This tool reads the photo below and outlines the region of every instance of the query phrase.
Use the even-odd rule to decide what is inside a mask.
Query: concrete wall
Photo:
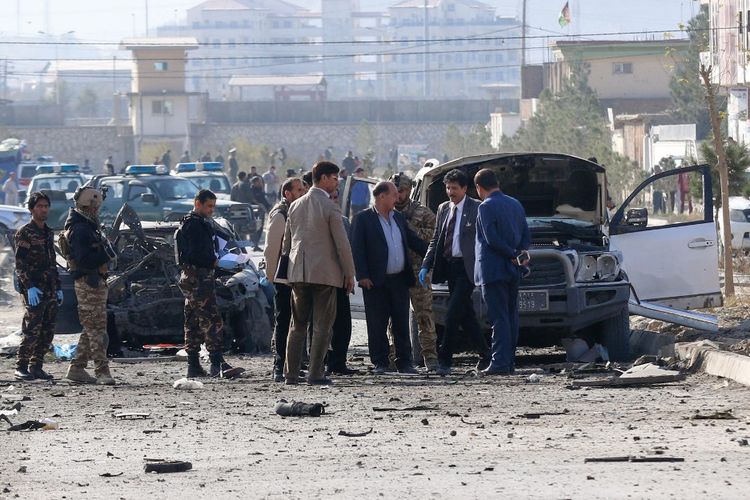
[[[0,126],[0,138],[14,137],[25,140],[34,154],[52,155],[59,161],[74,163],[83,165],[86,158],[90,159],[90,164],[95,172],[101,171],[106,157],[112,155],[116,167],[122,166],[127,159],[132,161],[133,153],[132,139],[128,137],[118,137],[116,127],[103,126],[99,127],[28,127]]]
[[[328,146],[333,146],[334,157],[338,162],[343,158],[347,150],[353,150],[361,159],[366,151],[358,151],[359,138],[363,135],[363,125],[298,124],[225,125],[212,124],[202,129],[202,133],[191,137],[192,153],[209,151],[214,155],[221,150],[224,155],[237,139],[243,139],[252,144],[263,144],[272,149],[284,147],[289,158],[302,160],[307,168],[311,166]],[[428,144],[430,153],[442,157],[445,134],[451,123],[409,123],[369,124],[367,130],[371,131],[375,141],[376,165],[386,166],[388,160],[388,150],[399,144]],[[455,124],[463,134],[468,132],[475,123]],[[301,165],[288,165],[296,168]]]

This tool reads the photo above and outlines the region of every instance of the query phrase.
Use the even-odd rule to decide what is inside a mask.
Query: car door
[[[158,204],[158,199],[152,189],[144,183],[137,181],[131,181],[128,186],[126,192],[125,200],[135,211],[141,220],[146,220],[155,221],[162,220],[162,212]]]
[[[126,181],[122,179],[111,178],[101,180],[98,188],[107,190],[106,197],[100,210],[100,221],[106,224],[110,224],[115,218],[124,201],[125,187]]]
[[[620,250],[623,256],[622,267],[628,275],[638,299],[655,302],[682,309],[714,307],[722,303],[718,272],[717,233],[714,217],[710,167],[702,165],[669,170],[653,176],[642,183],[625,201],[612,218],[609,229],[611,250]]]

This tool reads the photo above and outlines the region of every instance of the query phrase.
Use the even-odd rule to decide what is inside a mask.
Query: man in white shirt
[[[5,196],[5,204],[14,206],[18,205],[18,192],[19,188],[16,179],[16,172],[10,172],[8,179],[3,183],[2,190]]]

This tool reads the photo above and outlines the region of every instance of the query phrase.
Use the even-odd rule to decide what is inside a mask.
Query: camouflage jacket
[[[54,247],[54,232],[47,226],[40,230],[32,220],[15,233],[15,260],[16,272],[20,286],[24,292],[35,286],[45,292],[52,292],[61,289],[61,285],[56,262],[56,255]]]
[[[424,241],[429,244],[433,236],[436,223],[436,217],[430,209],[415,201],[409,200],[406,205],[398,209],[405,218],[409,227]],[[409,255],[415,272],[418,272],[421,267],[423,258],[411,250],[409,250]]]

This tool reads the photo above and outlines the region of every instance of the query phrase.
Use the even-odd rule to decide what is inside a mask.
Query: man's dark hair
[[[474,176],[474,181],[476,185],[482,187],[483,189],[490,190],[499,187],[499,183],[496,175],[494,171],[490,169],[486,168],[481,170]]]
[[[195,201],[202,203],[200,204],[205,204],[209,200],[216,200],[217,198],[215,194],[210,190],[206,189],[202,189],[195,195]]]
[[[303,182],[302,180],[296,177],[292,177],[285,180],[285,181],[282,185],[281,194],[282,192],[282,197],[283,197],[285,193],[290,192],[293,190],[295,181],[296,182]]]
[[[383,181],[378,183],[375,187],[373,191],[373,196],[376,197],[380,195],[381,194],[388,192],[392,183],[387,181]]]
[[[238,178],[239,180],[243,180],[245,179],[247,175],[246,172],[242,171],[241,170],[238,174]]]
[[[40,192],[34,192],[29,197],[27,205],[29,210],[33,210],[37,203],[41,200],[46,200],[51,207],[51,202],[49,197],[47,194]]]
[[[462,171],[458,169],[453,169],[446,174],[443,179],[444,185],[453,182],[458,183],[461,188],[468,186],[469,180],[467,175]]]
[[[303,183],[309,187],[311,187],[313,182],[313,174],[312,172],[308,172],[303,175],[301,179]]]
[[[326,161],[319,161],[313,166],[312,171],[313,184],[318,184],[324,175],[331,175],[338,174],[340,170],[338,166],[332,162]]]

